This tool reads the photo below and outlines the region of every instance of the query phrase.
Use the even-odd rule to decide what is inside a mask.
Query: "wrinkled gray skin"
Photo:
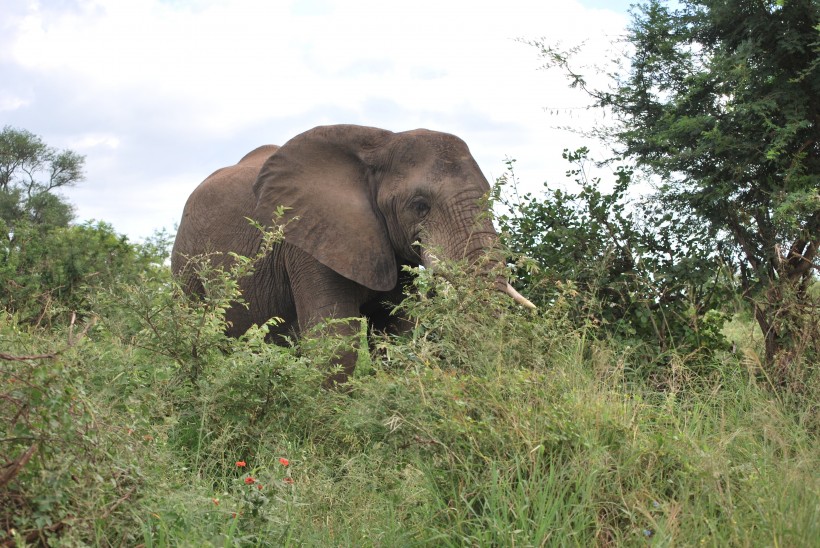
[[[402,298],[401,264],[433,266],[413,242],[421,242],[441,251],[444,258],[473,260],[495,248],[498,236],[480,204],[490,187],[464,142],[452,135],[422,129],[399,133],[368,127],[340,125],[315,128],[293,138],[280,148],[269,144],[250,152],[235,165],[218,170],[196,188],[186,203],[172,254],[172,268],[194,293],[202,287],[186,268],[187,258],[213,251],[224,253],[211,261],[227,264],[227,251],[253,257],[261,243],[260,232],[248,223],[247,216],[269,226],[274,209],[281,205],[292,208],[287,213],[285,233],[285,240],[256,265],[255,273],[239,282],[249,308],[235,306],[228,311],[229,333],[235,337],[275,316],[284,319],[276,334],[297,334],[328,318],[366,317],[382,329],[389,319],[384,301],[397,302]],[[343,370],[329,381],[343,383],[356,365],[354,352],[339,358]],[[336,326],[335,330],[350,333],[356,328]]]

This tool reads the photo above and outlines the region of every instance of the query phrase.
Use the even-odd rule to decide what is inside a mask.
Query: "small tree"
[[[651,0],[635,7],[626,39],[630,48],[628,69],[614,73],[610,89],[592,89],[585,78],[570,66],[570,54],[538,43],[547,62],[566,71],[573,86],[581,87],[593,97],[594,106],[611,109],[617,122],[602,134],[617,142],[617,153],[634,160],[638,166],[662,179],[655,198],[663,208],[712,227],[712,246],[732,252],[743,292],[765,337],[765,360],[782,382],[801,353],[810,359],[817,349],[806,348],[803,341],[817,336],[819,311],[809,301],[809,288],[818,273],[817,253],[820,236],[820,7],[816,0],[684,0],[676,10],[659,0]]]
[[[59,151],[48,146],[37,136],[28,131],[7,126],[0,133],[0,217],[6,224],[6,228],[13,230],[19,222],[30,222],[40,227],[67,226],[73,216],[71,206],[52,192],[57,189],[74,185],[83,179],[84,157],[70,150]]]

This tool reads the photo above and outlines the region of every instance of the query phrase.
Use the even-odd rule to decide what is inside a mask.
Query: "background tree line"
[[[85,158],[72,151],[55,149],[27,130],[6,126],[0,133],[0,305],[27,323],[48,324],[55,318],[67,319],[70,312],[87,313],[89,289],[108,286],[117,281],[134,280],[143,271],[162,264],[167,252],[168,235],[162,231],[144,244],[130,243],[125,236],[118,235],[112,225],[101,221],[73,224],[74,217],[73,206],[58,192],[83,181]]]

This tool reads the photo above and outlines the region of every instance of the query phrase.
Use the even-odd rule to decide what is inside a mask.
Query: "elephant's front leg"
[[[367,295],[367,289],[337,273],[319,262],[311,256],[296,248],[291,248],[287,261],[287,269],[297,313],[300,334],[305,334],[319,324],[328,320],[361,317],[360,308]],[[330,365],[341,366],[341,370],[329,376],[326,382],[327,386],[344,383],[354,370],[358,355],[356,347],[341,352]],[[331,323],[325,326],[321,332],[322,336],[347,337],[355,338],[360,328],[359,321]]]

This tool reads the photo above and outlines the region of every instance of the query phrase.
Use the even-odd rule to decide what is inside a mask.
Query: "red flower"
[[[289,461],[287,458],[281,457],[279,460],[280,464],[287,467],[289,465]]]
[[[283,482],[290,485],[294,484],[294,482],[293,478],[289,477],[285,477],[284,479],[283,477]]]
[[[241,468],[246,466],[246,462],[244,461],[237,461],[236,464],[236,466]]]
[[[245,478],[244,482],[249,485],[253,484],[256,482],[255,478],[249,476]]]
[[[257,484],[257,486],[258,490],[262,490],[263,489],[263,485],[261,484]]]

